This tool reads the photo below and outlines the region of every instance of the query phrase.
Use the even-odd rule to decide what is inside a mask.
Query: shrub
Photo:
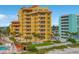
[[[3,45],[3,43],[0,43],[0,45]]]
[[[10,37],[9,39],[14,42],[16,42],[16,39],[14,37]]]
[[[76,43],[76,40],[71,38],[69,38],[68,41],[74,43]]]
[[[56,43],[61,43],[61,41],[59,40],[56,40],[52,42]]]
[[[34,52],[38,50],[37,49],[35,45],[34,45],[31,44],[27,46],[27,50],[30,51]]]
[[[64,45],[60,46],[56,46],[52,48],[54,49],[63,49],[68,47]]]

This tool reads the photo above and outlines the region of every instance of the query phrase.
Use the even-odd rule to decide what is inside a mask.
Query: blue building
[[[61,38],[67,39],[68,38],[68,34],[67,36],[65,32],[72,32],[70,33],[74,32],[72,33],[79,32],[79,15],[74,14],[70,14],[68,15],[64,15],[60,17],[59,22],[59,33]],[[72,38],[79,39],[79,35],[75,35],[77,36],[72,36],[74,37]]]

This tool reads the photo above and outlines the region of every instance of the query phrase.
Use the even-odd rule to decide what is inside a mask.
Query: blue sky
[[[11,22],[12,21],[17,19],[18,10],[23,7],[31,7],[28,5],[0,5],[0,27],[4,26],[8,26]],[[67,14],[79,14],[79,6],[77,5],[44,5],[41,7],[48,7],[50,11],[51,9],[52,13],[52,25],[58,25],[58,21],[60,16]]]

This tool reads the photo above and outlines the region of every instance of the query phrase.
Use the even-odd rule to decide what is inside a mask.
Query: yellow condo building
[[[51,26],[51,11],[47,9],[49,8],[46,8],[38,6],[34,5],[36,6],[34,6],[27,8],[24,7],[19,10],[18,15],[18,21],[13,21],[10,25],[10,33],[14,33],[15,32],[21,34],[20,36],[23,38],[27,38],[28,40],[29,38],[32,39],[32,43],[34,41],[43,41],[51,39],[51,35],[52,31]],[[23,40],[25,39],[21,39]]]

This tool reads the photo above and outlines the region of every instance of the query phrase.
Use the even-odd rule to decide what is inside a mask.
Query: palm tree
[[[67,38],[71,38],[71,34],[73,33],[66,31],[65,34],[69,37]]]
[[[76,41],[74,37],[74,36],[79,34],[79,32],[65,32],[68,37],[68,41],[74,42],[75,44]]]

